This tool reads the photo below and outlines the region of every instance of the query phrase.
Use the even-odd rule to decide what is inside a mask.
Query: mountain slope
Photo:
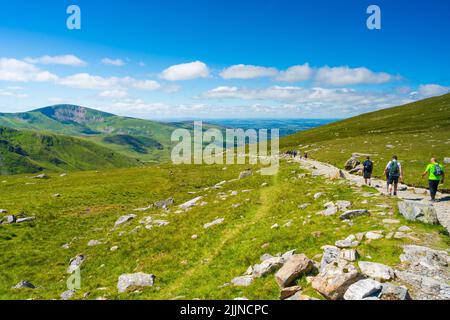
[[[109,113],[74,105],[57,105],[22,113],[0,113],[0,125],[16,129],[22,129],[48,132],[81,137],[92,141],[116,151],[132,157],[136,157],[148,161],[156,161],[168,158],[170,151],[170,141],[171,133],[178,127],[174,125],[152,121],[118,116]],[[136,149],[136,141],[141,146]]]
[[[33,173],[45,170],[59,171],[72,170],[88,170],[104,168],[116,168],[133,166],[141,164],[136,160],[123,155],[86,140],[54,134],[45,134],[29,131],[20,131],[13,129],[4,127],[0,127],[0,166],[1,174]]]
[[[297,149],[308,151],[313,158],[330,163],[342,168],[349,157],[354,153],[371,154],[375,164],[375,176],[382,177],[385,164],[393,154],[397,154],[404,165],[406,184],[425,186],[426,181],[420,179],[420,174],[432,156],[436,156],[442,161],[444,157],[450,157],[450,93],[442,96],[427,99],[402,106],[382,110],[362,115],[292,135],[281,139],[280,146],[282,150]],[[446,189],[450,186],[446,181]]]

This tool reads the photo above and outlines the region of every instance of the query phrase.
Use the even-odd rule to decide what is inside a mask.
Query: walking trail
[[[432,204],[436,210],[440,224],[443,225],[450,233],[450,196],[444,194],[438,193],[437,198],[441,201],[436,203],[430,203],[428,190],[423,188],[417,188],[409,187],[403,184],[399,184],[399,190],[397,194],[397,197],[404,200],[416,201],[425,204]],[[362,176],[350,174],[332,165],[310,159],[305,159],[295,158],[294,161],[298,162],[302,167],[311,171],[315,175],[319,175],[331,178],[341,177],[350,181],[359,186],[364,185],[364,180]],[[378,179],[372,179],[372,187],[376,188],[381,194],[387,195],[386,181]]]

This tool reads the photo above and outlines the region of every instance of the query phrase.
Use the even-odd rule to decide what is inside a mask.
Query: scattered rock
[[[278,229],[279,227],[279,225],[277,224],[275,224],[271,226],[271,229]]]
[[[198,239],[198,235],[195,234],[191,236],[192,241],[193,240],[197,240]]]
[[[13,289],[34,289],[37,287],[30,282],[26,280],[23,280],[18,283],[18,284],[13,287]]]
[[[393,219],[384,219],[382,222],[385,224],[399,224],[400,222],[399,220]]]
[[[416,201],[403,201],[398,203],[398,207],[400,212],[406,219],[410,221],[414,221],[418,220],[425,223],[432,224],[439,224],[439,222],[435,208],[431,205],[423,204]]]
[[[334,246],[325,246],[321,248],[325,251],[323,251],[322,259],[320,265],[319,272],[323,271],[326,266],[333,263],[338,261],[340,256],[340,249]]]
[[[374,296],[376,297],[381,290],[382,286],[380,282],[369,279],[365,279],[357,282],[351,285],[347,290],[344,295],[344,300],[362,300],[368,297]]]
[[[78,268],[82,265],[86,258],[84,255],[80,254],[70,260],[68,270],[67,268],[67,273],[71,274]]]
[[[122,293],[128,291],[128,289],[135,289],[145,287],[153,286],[154,284],[155,276],[152,274],[139,273],[136,273],[132,274],[123,274],[119,277],[117,286],[118,292],[118,293]]]
[[[53,194],[52,197],[57,198],[61,197],[61,194],[57,193],[55,194]]]
[[[306,208],[312,204],[308,203],[304,203],[306,204],[302,204],[297,207],[301,210],[307,209]]]
[[[185,210],[186,210],[196,205],[198,201],[202,200],[203,198],[204,197],[200,196],[198,197],[197,197],[178,206],[182,209]]]
[[[398,231],[401,232],[408,232],[412,230],[412,229],[407,226],[402,226],[398,228]]]
[[[313,195],[314,199],[317,199],[324,195],[326,193],[320,192]]]
[[[370,231],[366,233],[365,234],[365,238],[369,240],[375,240],[382,239],[384,237],[380,231]]]
[[[113,252],[118,250],[120,248],[118,246],[114,246],[110,248],[110,251],[114,251]]]
[[[327,207],[327,209],[318,213],[319,214],[325,216],[330,216],[336,214],[338,212],[338,208],[335,206],[329,206],[331,207]]]
[[[209,223],[204,224],[204,229],[207,229],[213,226],[220,224],[224,222],[224,218],[219,218],[221,219],[217,219]]]
[[[357,241],[355,236],[353,235],[351,235],[346,238],[347,239],[341,240],[339,240],[335,242],[335,246],[339,248],[351,248],[356,247],[359,245],[359,241]]]
[[[5,216],[1,221],[1,224],[12,224],[16,222],[16,216],[12,215],[7,215],[9,216]]]
[[[154,203],[154,206],[157,208],[166,209],[170,206],[174,204],[174,199],[175,198],[171,197],[166,200],[162,200]]]
[[[336,205],[339,209],[340,210],[347,210],[350,206],[351,208],[351,203],[350,201],[342,200],[338,200],[337,202],[336,200]]]
[[[64,292],[61,295],[61,299],[64,300],[68,300],[72,298],[75,293],[75,291],[73,290],[68,290]]]
[[[0,214],[4,214],[9,212],[8,211],[4,209],[0,209]]]
[[[302,276],[307,274],[311,271],[313,267],[313,263],[306,255],[302,254],[294,254],[294,255],[287,260],[287,261],[276,274],[275,277],[278,284],[281,288],[287,287],[295,282],[295,280]]]
[[[120,217],[115,223],[115,227],[117,227],[137,217],[135,216],[137,215],[131,214],[127,215],[125,215]]]
[[[263,261],[262,263],[254,265],[253,267],[253,271],[252,276],[258,278],[263,276],[276,270],[282,266],[285,261],[282,257],[273,257]]]
[[[349,210],[340,215],[340,219],[342,220],[351,219],[359,216],[366,215],[369,213],[367,209],[361,209],[357,210]]]
[[[50,177],[45,174],[40,174],[31,178],[34,179],[50,179],[48,178]]]
[[[364,261],[361,261],[357,263],[360,268],[362,273],[367,276],[376,280],[384,282],[384,281],[388,281],[394,278],[395,276],[394,270],[390,267],[379,263],[376,263]]]
[[[320,300],[316,298],[315,298],[305,295],[301,294],[303,293],[299,291],[290,297],[284,300]]]
[[[33,221],[37,218],[34,217],[26,217],[22,218],[18,218],[16,221],[16,223],[21,223]]]
[[[90,240],[87,245],[90,247],[97,246],[97,245],[101,245],[103,243],[98,240]]]
[[[252,175],[252,171],[251,170],[248,170],[241,172],[239,176],[239,179],[243,179]]]
[[[243,276],[235,278],[231,281],[232,284],[236,286],[240,286],[245,287],[250,286],[253,281],[253,276]]]
[[[347,261],[352,262],[356,261],[358,257],[358,254],[356,250],[354,249],[348,249],[340,251],[340,255],[339,258]]]
[[[352,156],[351,158],[346,161],[345,166],[344,165],[345,170],[350,171],[358,167],[361,163],[357,158]]]

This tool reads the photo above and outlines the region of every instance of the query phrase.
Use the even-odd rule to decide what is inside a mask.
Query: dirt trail
[[[399,183],[399,189],[404,190],[398,192],[398,198],[405,200],[411,200],[426,204],[431,204],[435,207],[437,214],[440,223],[450,232],[450,196],[438,193],[437,197],[441,201],[436,203],[431,203],[429,199],[429,194],[427,189],[421,188],[413,188]],[[303,167],[311,171],[315,175],[325,176],[329,178],[342,177],[360,186],[364,185],[364,177],[351,174],[329,164],[310,159],[305,159],[295,158],[294,161],[298,162]],[[372,186],[376,188],[381,194],[387,194],[386,185],[386,181],[378,179],[372,179]]]

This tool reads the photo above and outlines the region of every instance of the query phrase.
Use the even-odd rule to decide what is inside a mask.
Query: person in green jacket
[[[444,183],[445,179],[445,175],[444,168],[441,164],[439,164],[436,158],[432,158],[426,168],[422,175],[422,178],[428,175],[429,185],[430,194],[432,202],[436,202],[436,194],[438,190],[439,183]]]

